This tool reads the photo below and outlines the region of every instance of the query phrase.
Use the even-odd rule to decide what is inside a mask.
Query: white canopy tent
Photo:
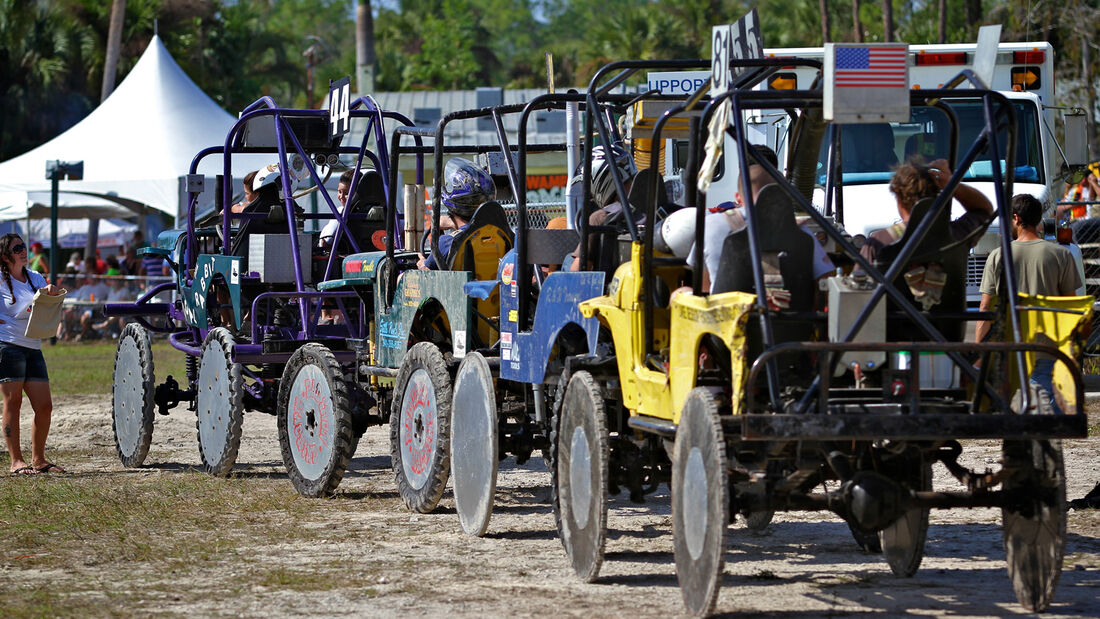
[[[134,210],[114,200],[92,195],[66,192],[59,192],[58,207],[58,219],[115,218],[134,217]],[[50,218],[51,200],[50,191],[5,191],[0,186],[0,221]]]
[[[100,221],[98,234],[97,247],[103,248],[124,246],[129,243],[138,229],[138,225],[118,219],[105,219]],[[87,222],[80,220],[65,220],[58,222],[58,238],[60,246],[67,249],[84,249],[87,239]],[[50,249],[50,223],[48,219],[34,219],[29,222],[30,226],[26,230],[26,222],[19,223],[18,228],[28,242],[41,242],[46,249]]]
[[[50,185],[45,176],[47,160],[84,161],[84,180],[61,181],[60,190],[95,195],[121,203],[129,202],[154,208],[175,218],[179,209],[181,192],[179,177],[187,173],[193,158],[201,149],[222,144],[235,119],[194,84],[173,59],[158,36],[154,36],[144,54],[112,95],[82,121],[46,144],[0,164],[0,208],[25,208],[28,197],[19,198],[18,192],[49,191]],[[222,172],[220,155],[204,158],[198,172],[211,176]],[[253,170],[268,162],[270,157],[251,156],[255,161]],[[248,171],[244,165],[235,165],[235,174],[242,176]]]

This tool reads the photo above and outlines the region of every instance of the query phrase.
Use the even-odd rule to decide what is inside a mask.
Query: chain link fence
[[[1075,242],[1081,250],[1083,264],[1086,293],[1095,299],[1100,298],[1100,216],[1089,216],[1076,219],[1070,224]],[[1083,368],[1086,374],[1100,374],[1100,305],[1094,303],[1094,312],[1092,320],[1092,330],[1087,341]],[[1074,206],[1085,207],[1078,209],[1089,215],[1100,214],[1100,201],[1065,203]]]

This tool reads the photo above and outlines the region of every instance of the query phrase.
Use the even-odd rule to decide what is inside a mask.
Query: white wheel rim
[[[144,423],[144,383],[140,352],[136,341],[128,336],[119,345],[114,374],[114,427],[120,450],[127,456],[133,455],[137,448],[142,424]]]
[[[402,470],[409,485],[416,490],[423,488],[430,477],[432,463],[437,449],[437,407],[435,391],[429,374],[426,370],[417,368],[411,375],[403,393],[401,420],[399,431],[400,448],[402,456]]]
[[[707,502],[708,498],[705,466],[703,460],[702,454],[698,447],[693,447],[689,453],[684,472],[683,487],[680,493],[680,500],[683,525],[684,539],[690,555],[693,560],[698,560],[703,553],[708,517]]]
[[[288,435],[295,465],[299,473],[306,479],[315,480],[322,476],[332,458],[334,449],[333,440],[335,419],[331,389],[323,372],[313,364],[301,368],[295,376],[291,388],[286,421]]]
[[[591,476],[591,464],[589,444],[584,428],[578,425],[574,430],[571,442],[569,466],[570,484],[570,501],[572,515],[579,529],[584,529],[588,523],[592,499]]]
[[[231,410],[231,380],[225,354],[220,343],[215,339],[210,339],[210,345],[204,349],[200,358],[197,410],[200,441],[203,447],[203,452],[208,464],[215,464],[224,452],[227,444]]]

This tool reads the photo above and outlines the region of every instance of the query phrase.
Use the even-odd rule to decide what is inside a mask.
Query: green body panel
[[[385,258],[387,254],[383,251],[365,252],[351,255],[344,258],[342,266],[343,280],[335,280],[345,285],[358,285],[374,281],[380,264]],[[334,283],[322,282],[318,287],[322,289],[331,289],[340,287]]]
[[[467,272],[408,270],[399,275],[392,307],[386,312],[384,294],[375,294],[375,347],[378,365],[391,368],[398,368],[407,350],[409,334],[415,317],[424,304],[434,299],[442,305],[449,322],[453,345],[453,357],[460,358],[464,356],[470,344],[473,301],[464,292],[463,285],[472,279],[472,274]]]
[[[204,328],[208,326],[206,304],[210,287],[215,277],[219,275],[223,278],[228,289],[233,309],[234,326],[241,329],[242,321],[241,295],[240,288],[240,257],[234,256],[200,254],[196,262],[195,277],[190,286],[185,283],[185,273],[176,273],[184,314],[188,324],[193,327]]]

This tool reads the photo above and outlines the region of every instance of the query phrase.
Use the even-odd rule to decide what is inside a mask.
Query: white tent
[[[84,161],[84,181],[61,181],[63,191],[116,196],[152,207],[175,217],[180,203],[180,176],[188,173],[192,159],[201,149],[222,144],[235,119],[195,85],[172,58],[158,36],[154,36],[144,54],[112,95],[77,125],[42,146],[0,164],[0,184],[11,190],[49,191],[49,181],[45,179],[46,160]],[[211,176],[222,172],[220,155],[205,158],[199,172]],[[0,207],[25,207],[26,197],[12,204],[10,190]]]
[[[126,218],[134,216],[134,211],[115,200],[97,196],[66,192],[59,192],[58,201],[58,219],[113,218]],[[49,191],[5,191],[5,187],[0,187],[0,221],[21,220],[31,218],[50,218],[51,198]]]
[[[138,229],[137,225],[122,220],[112,219],[105,219],[100,222],[98,235],[97,246],[102,248],[122,246],[130,242]],[[87,222],[79,220],[66,220],[58,222],[58,238],[61,248],[84,249],[87,238]],[[31,242],[37,241],[42,243],[45,248],[50,248],[50,221],[41,219],[30,220],[30,229],[23,235]],[[24,228],[25,224],[20,224],[19,228]]]

